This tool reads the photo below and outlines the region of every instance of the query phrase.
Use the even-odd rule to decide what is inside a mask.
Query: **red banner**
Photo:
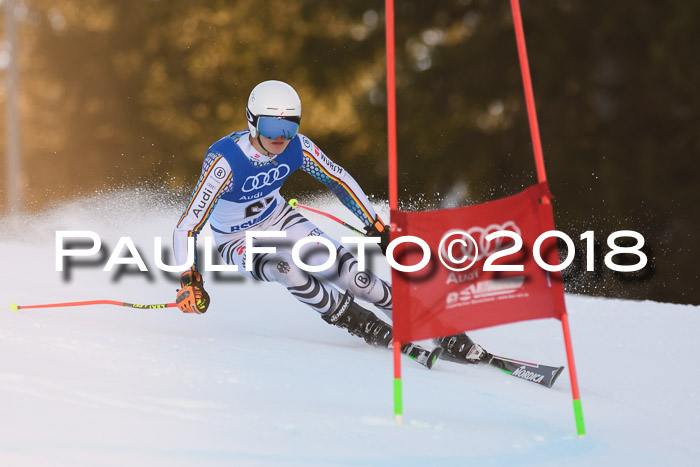
[[[396,229],[392,231],[392,240],[405,236],[414,236],[425,241],[430,249],[430,262],[417,272],[401,272],[392,267],[394,334],[399,343],[451,335],[470,330],[517,321],[553,317],[558,318],[565,313],[564,293],[560,273],[547,271],[536,263],[535,254],[547,265],[560,265],[555,237],[549,237],[537,246],[536,241],[543,233],[554,229],[552,205],[541,200],[551,197],[546,183],[541,183],[513,196],[474,206],[425,212],[411,212],[391,211],[391,220]],[[417,265],[427,255],[416,242],[407,242],[396,246],[393,256],[400,265]],[[512,232],[487,240],[486,236],[497,231]],[[519,269],[523,270],[494,271],[489,269]],[[522,239],[522,245],[518,249],[518,239]]]

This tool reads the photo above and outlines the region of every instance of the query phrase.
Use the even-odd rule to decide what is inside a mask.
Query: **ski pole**
[[[288,202],[293,209],[299,207],[310,211],[324,216],[340,224],[358,234],[362,236],[366,236],[366,233],[360,230],[340,219],[328,213],[298,203],[297,199],[290,199]]]
[[[135,304],[124,302],[109,300],[95,300],[91,301],[68,302],[64,303],[43,304],[35,305],[19,305],[14,302],[11,306],[11,311],[18,311],[21,309],[45,308],[76,306],[97,305],[113,305],[139,309],[159,309],[173,307],[177,307],[177,303],[151,304]]]

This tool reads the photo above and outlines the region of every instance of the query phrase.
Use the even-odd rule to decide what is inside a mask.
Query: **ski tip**
[[[443,348],[438,346],[430,352],[428,359],[426,367],[431,370],[434,364],[437,360],[438,360],[441,355],[443,351]]]
[[[561,366],[555,370],[551,379],[547,387],[550,388],[552,387],[557,379],[563,371],[565,367]]]
[[[292,208],[296,209],[298,201],[297,199],[290,199],[288,202],[288,203]]]
[[[14,312],[19,311],[20,307],[15,303],[14,303],[10,305],[10,310]]]

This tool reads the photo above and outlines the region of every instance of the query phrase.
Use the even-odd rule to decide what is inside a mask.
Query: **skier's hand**
[[[200,273],[193,268],[182,273],[181,278],[181,287],[177,292],[176,302],[179,309],[185,313],[190,313],[201,314],[206,312],[210,302],[210,298],[208,294],[204,289],[203,285],[203,281]]]
[[[390,228],[383,223],[379,217],[370,225],[365,227],[366,236],[371,237],[380,237],[380,243],[379,245],[383,254],[386,255],[386,250],[390,241]]]

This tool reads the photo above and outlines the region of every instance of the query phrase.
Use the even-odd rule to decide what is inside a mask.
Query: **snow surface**
[[[693,306],[566,296],[588,436],[576,437],[568,372],[564,372],[552,390],[520,380],[488,367],[469,367],[440,361],[431,372],[406,358],[403,362],[405,424],[397,427],[392,416],[392,352],[366,346],[362,341],[324,323],[315,313],[294,301],[280,285],[215,280],[204,274],[214,303],[204,316],[185,315],[174,309],[135,310],[113,306],[99,306],[9,311],[11,303],[23,305],[81,300],[108,299],[137,303],[173,302],[176,285],[154,267],[153,237],[161,236],[166,247],[183,206],[148,193],[124,191],[60,206],[40,214],[2,218],[0,256],[4,261],[0,279],[6,287],[0,305],[0,465],[5,466],[239,466],[379,465],[383,466],[512,465],[695,465],[700,452],[700,377],[692,365],[699,352],[700,309]],[[100,265],[73,269],[69,283],[55,269],[55,232],[59,230],[93,230],[112,251],[120,236],[132,237],[152,275],[106,273]],[[474,331],[472,337],[493,353],[552,365],[567,364],[559,321],[539,320]],[[352,222],[352,217],[338,204],[324,197],[310,202]],[[312,214],[308,217],[337,238],[348,233]],[[388,266],[376,263],[379,274],[388,275]]]

